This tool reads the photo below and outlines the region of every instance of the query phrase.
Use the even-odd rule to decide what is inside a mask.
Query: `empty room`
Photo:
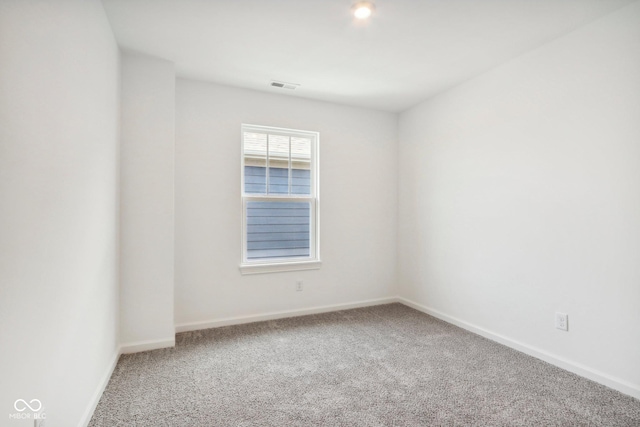
[[[640,0],[0,0],[0,427],[445,426],[640,426]]]

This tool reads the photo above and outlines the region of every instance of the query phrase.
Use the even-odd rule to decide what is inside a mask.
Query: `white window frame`
[[[320,231],[319,164],[319,144],[320,138],[318,132],[245,124],[241,124],[241,131],[241,248],[241,257],[240,270],[241,274],[250,274],[319,269],[321,265],[320,254]],[[276,135],[290,137],[300,137],[309,138],[311,142],[310,177],[310,195],[276,194],[255,195],[245,193],[245,169],[244,136],[245,132],[265,133],[269,135]],[[310,257],[281,258],[270,260],[247,260],[247,203],[253,201],[288,201],[310,202]],[[267,166],[269,149],[267,144]],[[268,189],[268,169],[267,172],[267,185]]]

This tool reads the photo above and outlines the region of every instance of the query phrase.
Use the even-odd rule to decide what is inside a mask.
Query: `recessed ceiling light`
[[[368,1],[361,1],[363,2],[358,2],[353,5],[353,10],[354,16],[358,19],[362,19],[360,20],[366,19],[371,16],[375,8],[375,6],[372,2]]]

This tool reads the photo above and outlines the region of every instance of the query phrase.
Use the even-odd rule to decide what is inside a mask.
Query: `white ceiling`
[[[102,0],[120,46],[175,62],[178,76],[271,92],[390,111],[402,111],[437,93],[483,72],[629,3],[635,0],[376,0],[376,14],[365,23],[355,22],[351,15],[352,0]],[[271,79],[301,84],[296,92],[268,87]]]

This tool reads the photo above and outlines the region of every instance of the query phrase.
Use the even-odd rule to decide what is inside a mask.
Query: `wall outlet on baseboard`
[[[556,328],[564,331],[568,331],[568,315],[565,313],[556,312],[555,315],[555,326]]]
[[[302,282],[301,280],[296,282],[296,291],[303,291],[303,280]]]

